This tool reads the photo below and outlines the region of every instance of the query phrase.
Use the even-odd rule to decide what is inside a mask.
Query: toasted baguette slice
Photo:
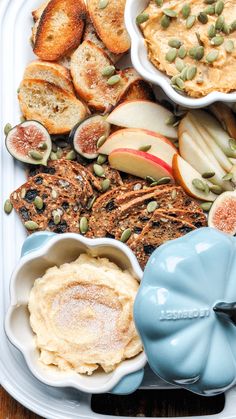
[[[86,9],[83,0],[78,0],[74,1],[68,0],[51,0],[45,8],[39,21],[35,38],[34,48],[33,49],[35,54],[40,58],[47,61],[56,61],[78,46],[81,40],[83,32],[86,13]]]
[[[68,133],[72,128],[72,127],[86,116],[86,107],[72,94],[67,92],[61,88],[45,81],[41,80],[24,79],[21,84],[18,96],[19,101],[22,112],[26,119],[35,119],[42,123],[48,130],[52,134],[57,134]]]
[[[24,74],[24,79],[34,79],[43,80],[53,84],[74,95],[74,90],[69,70],[62,66],[56,63],[41,61],[32,61],[26,68]]]
[[[32,15],[35,22],[36,22],[40,19],[42,14],[44,10],[48,4],[50,0],[46,0],[48,1],[43,2],[38,8],[32,11]]]
[[[105,46],[101,39],[99,38],[93,25],[89,17],[87,17],[84,33],[83,38],[84,42],[88,40],[92,42],[99,47],[102,48],[109,57],[114,64],[124,55],[122,54],[115,54],[108,50]]]
[[[99,36],[107,48],[112,52],[116,54],[123,53],[129,50],[130,46],[130,41],[129,36],[126,30],[124,22],[124,12],[126,0],[110,0],[105,8],[99,8],[99,0],[88,0],[87,2],[89,14],[93,24]]]
[[[118,101],[117,105],[120,104],[125,101],[136,100],[144,100],[155,101],[155,97],[152,89],[150,85],[145,81],[140,78],[137,79],[132,81],[131,81],[120,95],[118,99]]]
[[[120,82],[112,86],[107,84],[107,77],[101,76],[102,69],[112,64],[110,59],[102,49],[90,41],[84,41],[77,49],[71,57],[71,72],[74,85],[75,88],[80,97],[86,101],[90,107],[98,110],[103,111],[116,104],[118,96],[125,86],[125,82],[122,77]]]

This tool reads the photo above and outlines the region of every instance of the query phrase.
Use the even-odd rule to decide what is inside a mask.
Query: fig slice
[[[16,159],[22,162],[37,165],[41,164],[46,166],[48,158],[51,152],[52,145],[51,138],[46,128],[42,124],[37,121],[33,120],[29,120],[21,123],[17,125],[9,131],[6,137],[6,146],[9,153]]]
[[[231,235],[236,235],[236,191],[227,191],[218,196],[214,202],[210,210],[208,218],[208,226],[215,228],[221,231]]]
[[[69,138],[73,146],[75,151],[79,154],[88,159],[95,159],[98,155],[98,149],[97,144],[99,139],[104,136],[104,140],[109,136],[110,130],[110,124],[106,120],[105,116],[98,115],[90,116],[77,124],[72,130],[70,134]]]

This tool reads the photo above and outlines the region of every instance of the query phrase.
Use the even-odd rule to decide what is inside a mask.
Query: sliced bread
[[[26,68],[24,74],[24,79],[36,79],[45,81],[53,84],[70,93],[74,94],[74,90],[69,70],[59,64],[50,62],[42,61],[37,60],[30,63]]]
[[[35,119],[42,123],[46,127],[50,134],[57,134],[68,133],[74,126],[77,123],[85,117],[87,112],[85,106],[73,94],[69,93],[57,86],[53,84],[40,80],[24,79],[21,84],[18,96],[19,102],[23,116],[27,119]]]
[[[50,0],[46,0],[48,1],[43,2],[38,8],[32,11],[32,16],[34,20],[34,22],[36,22],[40,19],[42,14],[44,10],[48,4]]]
[[[139,78],[135,80],[131,80],[127,85],[125,89],[121,92],[118,99],[117,104],[118,105],[125,101],[136,100],[144,100],[155,101],[155,96],[151,87],[147,82],[143,80],[139,77]]]
[[[37,30],[35,36],[34,46],[33,50],[36,55],[43,60],[50,61],[56,61],[78,46],[81,42],[86,14],[86,10],[85,3],[81,0],[72,1],[70,0],[51,0],[47,5],[38,21]]]
[[[130,46],[130,41],[129,36],[126,30],[124,22],[124,12],[126,0],[109,0],[104,8],[99,7],[100,4],[98,0],[88,0],[87,2],[89,14],[93,24],[100,38],[108,49],[112,52],[116,54],[123,53],[129,50]]]

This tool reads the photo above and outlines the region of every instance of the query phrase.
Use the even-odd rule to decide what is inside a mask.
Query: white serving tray
[[[17,90],[27,63],[34,58],[29,43],[32,23],[31,16],[31,11],[43,1],[37,0],[0,0],[0,126],[1,134],[0,157],[0,203],[1,207],[0,218],[0,384],[17,400],[26,407],[45,418],[53,419],[94,418],[112,419],[114,416],[105,416],[94,413],[91,409],[91,396],[69,388],[55,388],[47,386],[35,379],[29,371],[21,354],[7,340],[4,330],[4,318],[9,302],[9,282],[11,273],[19,257],[22,244],[26,236],[22,226],[14,212],[8,217],[2,211],[3,203],[12,190],[25,181],[25,174],[21,165],[15,163],[5,148],[4,141],[3,127],[9,122],[13,125],[19,122],[20,114],[16,98]],[[236,390],[235,388],[226,393],[226,401],[224,410],[219,414],[210,416],[213,419],[236,419]],[[142,388],[170,388],[169,385],[157,379],[151,371],[147,368]],[[201,416],[202,419],[207,419],[209,416]]]

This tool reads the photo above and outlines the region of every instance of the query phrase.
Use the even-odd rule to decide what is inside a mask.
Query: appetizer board
[[[94,418],[98,416],[90,409],[91,396],[70,388],[57,388],[46,386],[31,375],[22,356],[8,341],[4,332],[4,318],[9,302],[9,281],[12,270],[20,256],[20,252],[26,233],[18,218],[16,212],[9,217],[2,215],[0,226],[1,241],[0,245],[1,255],[1,309],[0,348],[1,352],[0,369],[0,383],[15,399],[36,413],[46,418]],[[16,97],[17,90],[27,63],[34,58],[29,42],[32,24],[31,11],[39,5],[38,0],[31,1],[27,0],[1,0],[1,7],[0,16],[2,64],[0,70],[1,92],[1,119],[0,124],[3,128],[9,121],[14,125],[18,123],[20,118],[20,113]],[[1,180],[0,187],[1,204],[11,192],[22,184],[25,180],[25,172],[21,164],[14,161],[5,148],[3,140],[1,141],[0,156]],[[236,402],[236,390],[232,389],[226,393],[226,402],[224,410],[213,418],[229,419],[236,416],[235,410]],[[147,366],[142,388],[169,388],[171,386],[157,379]],[[129,57],[125,57],[123,61],[124,67],[130,64]],[[159,99],[162,93],[158,91]]]

